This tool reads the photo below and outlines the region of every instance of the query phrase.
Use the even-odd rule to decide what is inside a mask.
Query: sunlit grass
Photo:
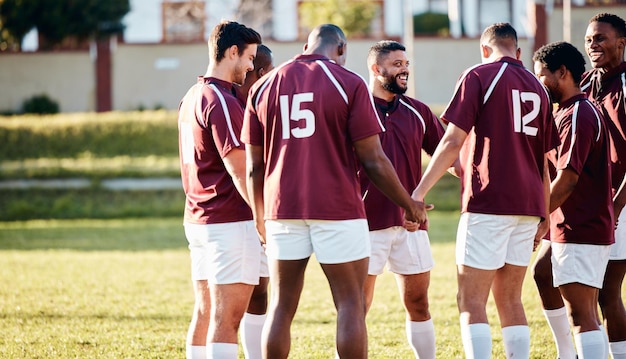
[[[95,156],[89,152],[80,154],[77,158],[42,158],[7,161],[0,162],[0,179],[26,179],[35,178],[39,179],[52,178],[68,178],[77,177],[100,178],[129,177],[175,177],[180,175],[179,160],[178,155],[168,156],[133,156],[127,155],[101,158]]]
[[[0,222],[0,332],[0,358],[183,358],[185,334],[191,311],[193,299],[189,278],[189,260],[180,217],[165,219],[89,220],[66,220],[11,222]],[[462,358],[462,351],[455,298],[454,238],[458,213],[432,211],[430,236],[436,264],[433,270],[430,292],[431,311],[436,329],[438,358]],[[304,292],[292,329],[293,339],[291,358],[331,358],[334,354],[335,313],[327,283],[316,261],[312,259],[307,270]],[[373,305],[368,318],[369,350],[371,358],[408,358],[412,356],[405,339],[404,316],[393,275],[386,273],[379,277]],[[532,358],[552,358],[556,356],[549,331],[540,310],[536,290],[528,276],[524,289],[524,299],[532,335]],[[494,305],[490,301],[489,314],[494,342],[494,358],[504,357],[499,326]]]

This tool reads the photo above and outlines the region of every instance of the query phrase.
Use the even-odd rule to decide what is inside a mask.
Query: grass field
[[[100,220],[54,220],[0,223],[0,358],[184,358],[184,339],[193,301],[189,277],[189,261],[180,218]],[[455,297],[454,236],[458,216],[457,212],[440,212],[432,211],[430,233],[436,265],[432,273],[430,300],[437,336],[438,358],[462,358]],[[328,287],[318,264],[313,260],[309,265],[304,293],[292,330],[293,335],[292,358],[333,358],[335,314]],[[379,279],[374,303],[368,319],[369,351],[372,358],[411,358],[404,334],[404,314],[400,305],[393,276],[387,273]],[[524,296],[532,337],[532,358],[555,358],[550,332],[539,309],[538,299],[532,281],[526,280]],[[494,343],[494,359],[504,356],[495,308],[491,302],[489,309]]]

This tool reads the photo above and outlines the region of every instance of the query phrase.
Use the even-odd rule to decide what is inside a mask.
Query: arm
[[[417,187],[413,192],[412,197],[418,201],[423,201],[427,193],[434,185],[454,163],[458,161],[459,152],[468,134],[458,127],[451,123],[447,128],[445,133],[430,162],[420,182]]]
[[[613,199],[614,203],[614,215],[615,223],[617,224],[618,219],[626,203],[626,176],[625,176],[622,182]]]
[[[239,193],[249,206],[250,202],[248,198],[248,194],[246,186],[246,168],[245,151],[238,148],[234,148],[227,153],[225,157],[223,157],[223,162],[227,171],[231,177],[236,188]]]
[[[550,192],[549,211],[551,213],[562,205],[573,191],[578,181],[579,175],[569,168],[564,168],[566,169],[559,170],[556,177],[550,186]]]
[[[544,199],[545,209],[544,220],[540,222],[537,229],[537,233],[535,235],[533,249],[534,251],[536,249],[542,239],[545,238],[550,228],[550,213],[552,212],[550,209],[551,196],[549,168],[548,165],[548,153],[544,154],[543,177],[543,181]]]
[[[410,222],[427,223],[426,209],[423,203],[413,201],[401,183],[391,163],[382,149],[378,135],[373,135],[354,142],[354,146],[356,154],[363,166],[363,168],[370,180],[390,199],[405,210],[405,219]]]
[[[263,192],[265,171],[265,167],[262,146],[257,146],[246,144],[246,152],[247,191],[257,231],[260,237],[261,242],[265,244],[264,208],[264,201]]]

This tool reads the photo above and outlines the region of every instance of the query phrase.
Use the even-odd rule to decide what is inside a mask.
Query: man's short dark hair
[[[626,37],[626,21],[622,18],[614,14],[606,13],[600,13],[595,15],[590,19],[589,23],[596,22],[601,22],[609,24],[614,28],[619,37]]]
[[[583,54],[573,45],[567,42],[560,41],[558,42],[554,42],[543,46],[536,51],[533,56],[533,61],[542,63],[549,71],[553,73],[563,65],[565,68],[571,72],[574,81],[576,85],[579,85],[583,74],[585,71],[585,60]]]
[[[394,51],[406,51],[406,47],[400,43],[396,41],[387,40],[383,40],[378,42],[371,47],[367,56],[373,61],[375,59],[377,63],[381,56],[385,56]]]
[[[511,42],[517,47],[518,42],[517,33],[516,31],[510,23],[503,22],[499,22],[491,25],[484,30],[481,36],[481,43],[494,43],[497,45],[504,45],[505,41]]]
[[[254,60],[254,71],[258,71],[259,69],[268,67],[272,62],[272,52],[266,45],[260,44],[257,48],[257,52],[256,56]]]
[[[241,55],[249,44],[261,44],[261,37],[259,33],[252,29],[233,21],[223,21],[215,26],[208,41],[209,51],[212,60],[218,62],[223,59],[227,49],[234,45],[238,46],[238,54]]]

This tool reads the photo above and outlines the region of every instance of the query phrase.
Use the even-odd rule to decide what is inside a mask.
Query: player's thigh
[[[303,220],[265,220],[266,234],[266,253],[270,261],[277,260],[296,260],[308,258],[313,252],[313,246],[311,242],[310,229],[308,224]]]
[[[223,284],[242,283],[254,285],[258,284],[260,261],[260,246],[253,221],[242,221],[237,222],[214,224],[197,224],[185,223],[185,232],[189,245],[193,280],[207,280],[212,284]]]
[[[573,283],[578,283],[597,288],[602,288],[605,273],[610,253],[610,246],[572,243],[556,243],[551,243],[552,253],[551,259],[553,276],[553,283],[556,288],[566,284]]]
[[[374,276],[382,274],[389,258],[390,253],[393,240],[401,233],[402,227],[390,227],[384,229],[372,231],[369,232],[369,236],[371,245],[371,253],[369,263],[368,275],[369,274]]]
[[[485,270],[494,270],[501,267],[506,263],[527,266],[531,258],[534,235],[538,221],[537,217],[486,214],[466,212],[461,215],[457,232],[456,253],[456,260],[457,264]],[[517,251],[522,253],[513,253]]]
[[[421,230],[410,232],[403,229],[394,240],[389,258],[389,270],[397,274],[409,275],[429,272],[434,266],[434,261],[430,247],[430,243],[427,231]]]
[[[351,220],[337,220],[333,221],[325,220],[308,220],[306,221],[310,226],[311,241],[313,246],[314,252],[319,263],[326,264],[335,264],[356,261],[365,258],[369,258],[371,251],[371,246],[369,238],[369,229],[366,219],[353,219]]]

